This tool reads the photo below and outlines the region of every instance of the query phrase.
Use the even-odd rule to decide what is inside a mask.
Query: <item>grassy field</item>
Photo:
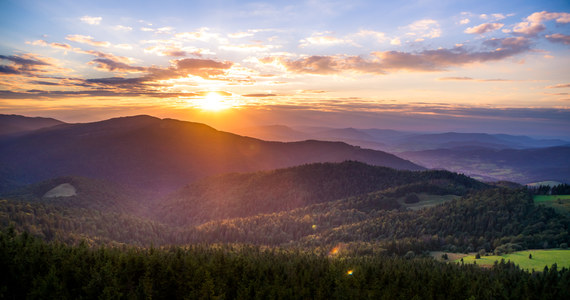
[[[537,186],[544,185],[555,186],[563,183],[556,181],[540,181],[542,182],[537,182],[526,184],[529,186]]]
[[[468,255],[463,257],[464,263],[476,263],[481,266],[492,266],[494,262],[503,259],[506,261],[511,261],[523,269],[530,271],[534,270],[537,271],[542,271],[545,266],[551,267],[555,262],[559,269],[563,267],[570,268],[570,250],[552,250],[530,250],[517,252],[500,256],[483,256],[479,259],[475,259],[475,254]],[[461,258],[454,260],[454,262],[460,263]],[[529,259],[529,254],[532,254],[532,259]]]
[[[562,213],[570,214],[570,195],[535,195],[533,198],[535,204],[538,204],[553,208],[559,212]]]

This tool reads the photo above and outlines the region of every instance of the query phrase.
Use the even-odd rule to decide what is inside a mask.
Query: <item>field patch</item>
[[[551,207],[561,213],[570,214],[570,195],[535,195],[533,198],[535,204],[543,205],[547,207]]]
[[[551,267],[556,262],[558,269],[563,267],[570,268],[570,250],[552,249],[547,250],[529,250],[516,252],[499,256],[492,255],[488,256],[483,256],[479,259],[475,259],[475,254],[473,254],[463,257],[463,262],[466,264],[471,264],[475,263],[481,266],[488,267],[494,265],[495,261],[500,262],[502,258],[506,261],[510,261],[517,265],[522,269],[529,271],[542,271],[545,266]],[[453,261],[460,264],[461,258],[457,259]],[[532,258],[528,257],[532,254]]]
[[[64,183],[55,187],[46,193],[43,197],[47,198],[64,197],[69,197],[77,195],[76,190],[76,188],[72,185],[68,183]]]

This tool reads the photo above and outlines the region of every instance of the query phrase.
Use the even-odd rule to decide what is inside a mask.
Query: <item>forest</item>
[[[2,276],[0,298],[33,298],[224,299],[246,298],[275,299],[323,298],[416,299],[559,299],[567,297],[569,292],[569,271],[554,265],[543,270],[529,273],[510,263],[500,262],[490,268],[436,261],[429,255],[432,250],[459,253],[478,252],[500,254],[527,249],[548,249],[570,244],[570,216],[534,202],[532,197],[544,188],[534,189],[507,182],[483,183],[462,175],[445,171],[403,171],[348,161],[343,163],[321,163],[268,171],[219,175],[193,183],[164,198],[145,197],[122,186],[88,178],[68,176],[37,183],[5,194],[0,201],[1,252]],[[61,197],[46,197],[47,191],[62,184],[74,185],[77,195]]]
[[[341,256],[337,257],[298,250],[237,245],[206,245],[200,244],[184,247],[142,248],[130,246],[116,247],[103,246],[92,248],[83,243],[73,246],[57,243],[47,243],[26,233],[18,234],[10,229],[0,232],[0,297],[6,299],[238,299],[568,299],[570,295],[570,272],[564,268],[560,270],[554,265],[539,272],[528,273],[509,263],[499,262],[489,270],[475,266],[436,262],[432,259],[377,255]]]

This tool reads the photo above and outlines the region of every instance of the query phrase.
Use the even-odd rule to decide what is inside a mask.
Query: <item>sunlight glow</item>
[[[199,102],[199,106],[202,110],[213,111],[220,111],[232,107],[232,105],[226,101],[222,95],[216,92],[210,92]]]

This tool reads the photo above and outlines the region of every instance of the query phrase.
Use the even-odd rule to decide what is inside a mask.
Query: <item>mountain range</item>
[[[237,131],[243,134],[269,140],[285,140],[292,141],[310,138],[319,140],[340,141],[366,148],[379,150],[388,152],[428,168],[444,169],[469,175],[485,181],[511,181],[523,184],[546,181],[570,182],[570,142],[559,139],[539,139],[530,137],[504,134],[470,133],[460,133],[454,132],[434,133],[407,132],[384,129],[331,128],[321,127],[307,127],[291,128],[284,126],[264,126],[247,128]]]
[[[73,175],[106,180],[158,194],[171,192],[191,182],[213,175],[231,172],[243,172],[274,169],[316,162],[341,162],[347,160],[361,161],[369,164],[407,170],[421,170],[425,168],[388,153],[376,150],[364,149],[341,142],[332,142],[311,140],[296,142],[270,142],[220,131],[203,124],[144,116],[134,116],[89,123],[55,125],[14,135],[0,136],[0,187],[5,190],[15,187],[57,177]]]

